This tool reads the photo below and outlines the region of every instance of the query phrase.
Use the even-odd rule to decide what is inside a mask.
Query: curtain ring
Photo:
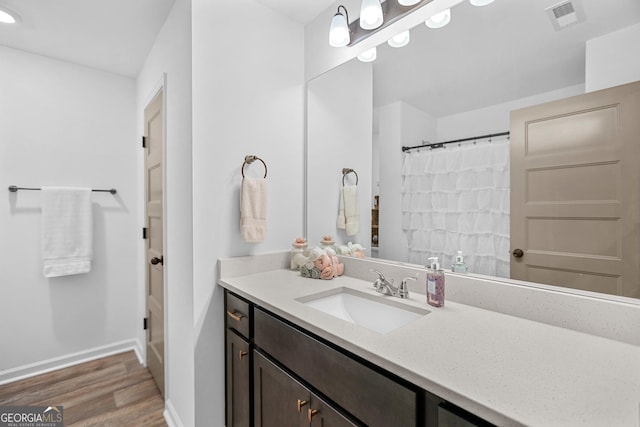
[[[342,182],[344,188],[345,182],[345,177],[350,173],[351,173],[355,174],[356,178],[356,187],[358,184],[358,176],[356,172],[351,168],[344,168],[342,169],[343,177]]]
[[[254,155],[246,155],[241,170],[242,175],[243,179],[245,177],[244,170],[245,165],[250,164],[257,160],[261,162],[263,165],[265,170],[264,174],[264,178],[268,177],[267,176],[267,166],[265,162],[260,158]]]

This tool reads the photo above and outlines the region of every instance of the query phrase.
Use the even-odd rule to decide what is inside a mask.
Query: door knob
[[[519,258],[523,257],[524,253],[521,249],[515,249],[512,253],[514,257]]]
[[[162,264],[163,266],[163,256],[158,257],[153,257],[150,261],[151,264],[153,265]]]

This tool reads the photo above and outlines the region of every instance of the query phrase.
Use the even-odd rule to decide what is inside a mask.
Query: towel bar
[[[19,190],[32,190],[39,191],[42,189],[40,188],[20,187],[14,185],[10,185],[8,188],[9,192],[16,192]],[[108,192],[112,194],[116,194],[117,190],[113,188],[109,189],[92,189],[93,192]]]
[[[342,182],[344,187],[345,183],[345,177],[350,173],[351,173],[355,174],[356,178],[356,184],[354,185],[358,185],[358,176],[354,169],[350,168],[343,168],[342,171],[343,175]]]
[[[245,177],[244,170],[245,165],[253,163],[254,161],[259,160],[263,165],[265,170],[264,177],[265,179],[267,176],[267,166],[265,162],[260,158],[254,155],[246,155],[241,170],[243,179]]]

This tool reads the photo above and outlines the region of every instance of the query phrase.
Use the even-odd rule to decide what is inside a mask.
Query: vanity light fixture
[[[396,48],[403,47],[407,45],[409,43],[410,39],[410,32],[411,31],[407,30],[405,31],[400,33],[394,36],[390,39],[388,41],[389,46]]]
[[[338,11],[333,15],[329,31],[329,44],[333,47],[338,47],[353,46],[357,44],[398,21],[433,0],[361,0],[361,5],[360,16],[350,23],[348,13],[346,7],[342,5],[338,6]]]
[[[331,22],[329,34],[329,44],[333,47],[343,47],[348,45],[350,41],[349,19],[347,9],[342,5],[340,5]],[[341,7],[344,11],[344,15],[340,12]]]
[[[374,62],[377,57],[377,51],[376,47],[374,47],[370,49],[363,52],[356,57],[362,62]]]
[[[451,20],[451,9],[447,9],[435,15],[434,15],[425,21],[426,26],[433,29],[441,28],[447,25]]]
[[[375,29],[379,27],[383,24],[383,13],[381,4],[380,0],[362,0],[361,8],[360,13],[360,28],[367,30],[371,30]]]
[[[495,0],[469,0],[472,5],[477,6],[485,6],[493,2]]]
[[[0,23],[13,24],[17,22],[17,15],[3,8],[0,8]]]

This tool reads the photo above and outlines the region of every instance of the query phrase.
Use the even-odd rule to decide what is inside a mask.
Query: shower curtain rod
[[[19,190],[32,190],[38,191],[42,190],[39,188],[19,187],[14,185],[10,185],[8,188],[9,192],[16,192]],[[113,188],[111,189],[92,189],[93,192],[108,192],[112,194],[116,194],[117,190]]]
[[[407,152],[414,149],[425,148],[435,149],[438,148],[443,148],[447,144],[459,143],[469,141],[475,141],[481,139],[487,139],[495,137],[504,136],[509,136],[510,132],[509,131],[497,133],[459,139],[442,142],[436,143],[426,143],[421,145],[415,146],[403,146],[402,149],[403,152]]]

